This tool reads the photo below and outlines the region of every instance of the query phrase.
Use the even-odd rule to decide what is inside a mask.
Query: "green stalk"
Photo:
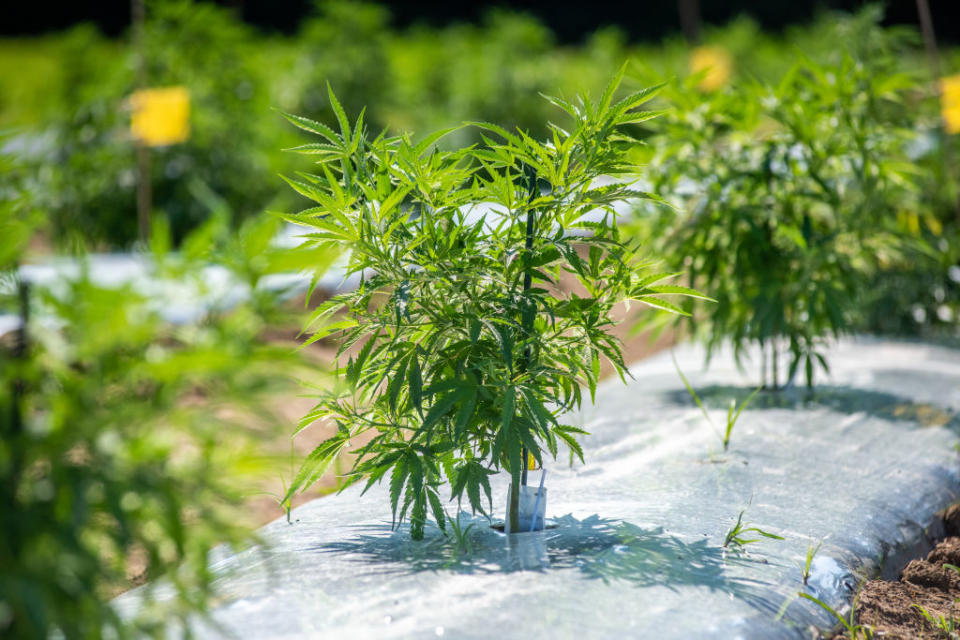
[[[519,503],[521,480],[521,474],[515,470],[511,470],[510,504],[510,508],[508,512],[509,527],[507,528],[510,532],[515,533],[519,531]]]
[[[772,372],[773,390],[775,391],[779,390],[778,374],[779,360],[779,346],[776,336],[772,342]]]
[[[760,384],[762,388],[767,389],[767,358],[766,343],[764,339],[760,339],[760,354],[761,376]]]

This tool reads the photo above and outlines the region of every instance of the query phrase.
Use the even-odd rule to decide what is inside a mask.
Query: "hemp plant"
[[[706,98],[691,88],[673,90],[671,116],[660,120],[660,135],[653,137],[654,192],[680,206],[679,211],[654,211],[649,229],[671,267],[686,271],[690,286],[701,287],[718,302],[708,317],[691,318],[693,328],[706,344],[708,356],[723,343],[731,343],[738,364],[751,346],[761,354],[760,381],[765,388],[780,389],[784,368],[790,381],[800,371],[812,387],[816,368],[828,369],[824,348],[829,340],[853,331],[858,305],[879,269],[898,260],[908,243],[896,226],[898,213],[915,210],[919,195],[907,153],[910,138],[904,96],[910,80],[889,70],[884,59],[866,61],[847,56],[834,65],[801,60],[775,85],[743,83]]]
[[[556,458],[561,444],[582,461],[581,428],[563,422],[565,413],[580,406],[585,387],[594,396],[603,357],[623,377],[627,371],[609,313],[616,304],[632,300],[675,313],[683,313],[663,295],[698,296],[692,289],[662,283],[670,274],[654,274],[618,229],[612,204],[626,199],[651,197],[625,181],[597,187],[600,176],[630,176],[635,170],[625,155],[636,142],[621,128],[657,115],[635,109],[655,95],[659,87],[644,89],[614,101],[624,68],[596,101],[546,98],[571,118],[566,128],[551,124],[549,142],[539,143],[521,130],[511,132],[494,124],[476,123],[485,145],[450,151],[432,148],[449,130],[439,131],[414,144],[407,135],[369,137],[361,114],[352,125],[331,90],[328,97],[339,122],[339,132],[305,118],[287,115],[290,122],[324,139],[295,149],[318,158],[319,172],[287,181],[317,206],[284,218],[309,229],[303,240],[309,246],[337,246],[349,250],[347,274],[361,274],[358,288],[331,297],[312,312],[309,328],[319,324],[307,343],[333,336],[339,339],[338,366],[352,346],[356,350],[338,370],[340,385],[320,396],[317,405],[300,423],[298,431],[321,419],[337,430],[306,458],[287,495],[306,489],[356,440],[352,470],[346,474],[344,486],[366,479],[366,489],[387,477],[394,527],[409,516],[411,538],[422,539],[429,511],[442,529],[446,527],[440,486],[448,482],[452,499],[467,499],[472,511],[488,515],[482,495],[492,510],[490,474],[508,470],[515,506],[529,455],[540,465],[546,455]],[[574,276],[583,290],[565,293],[557,285],[562,273]],[[519,518],[515,507],[508,515],[513,526]]]

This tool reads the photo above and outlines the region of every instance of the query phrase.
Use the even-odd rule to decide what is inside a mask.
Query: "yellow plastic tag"
[[[138,90],[131,97],[131,106],[132,110],[131,131],[133,137],[148,146],[165,146],[186,141],[189,136],[189,93],[185,87],[177,86],[173,87]]]
[[[536,459],[532,453],[528,452],[527,467],[528,470],[537,470],[539,467],[537,463]]]
[[[942,78],[940,86],[942,99],[941,111],[946,131],[951,134],[955,134],[960,133],[960,74],[955,75]]]
[[[706,72],[698,84],[698,88],[704,91],[714,91],[727,84],[732,74],[733,66],[733,59],[731,55],[726,49],[716,46],[703,46],[695,48],[691,53],[689,64],[691,74]]]

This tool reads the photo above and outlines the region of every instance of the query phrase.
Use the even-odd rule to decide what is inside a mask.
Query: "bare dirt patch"
[[[912,560],[904,569],[899,581],[871,580],[864,585],[858,596],[856,614],[858,622],[873,629],[875,637],[893,640],[947,639],[960,637],[960,632],[949,629],[960,629],[960,570],[953,568],[960,566],[960,507],[955,505],[944,514],[945,529],[950,537],[945,538],[923,559]],[[850,637],[846,635],[836,635],[835,640]]]

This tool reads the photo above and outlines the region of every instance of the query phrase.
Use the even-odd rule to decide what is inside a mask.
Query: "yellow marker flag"
[[[725,85],[731,77],[733,68],[733,59],[730,53],[724,48],[715,46],[700,46],[691,51],[689,65],[691,74],[706,72],[698,84],[698,88],[704,91],[714,91]]]
[[[133,137],[147,146],[165,146],[186,141],[189,136],[189,93],[185,87],[177,86],[162,88],[153,88],[136,91],[131,97],[132,118],[131,123],[131,132]]]
[[[532,453],[528,452],[527,465],[527,470],[537,470],[539,467],[537,461],[535,457]]]
[[[951,134],[955,134],[960,133],[960,74],[955,75],[942,78],[940,82],[941,96],[942,96],[941,111],[946,131]]]

